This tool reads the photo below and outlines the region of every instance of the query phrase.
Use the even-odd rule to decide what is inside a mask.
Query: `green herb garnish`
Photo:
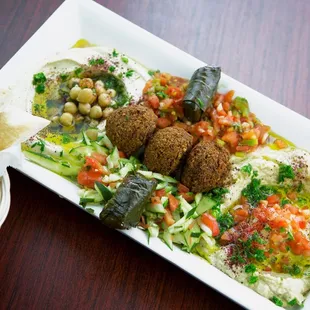
[[[169,98],[168,97],[168,95],[162,91],[158,91],[157,93],[156,91],[156,96],[160,98],[161,99]]]
[[[43,140],[39,139],[40,140],[36,142],[30,147],[33,148],[37,146],[39,146],[41,154],[45,149],[45,142]]]
[[[271,301],[278,306],[280,307],[284,306],[283,305],[282,299],[281,301],[278,297],[274,296],[271,298]]]
[[[283,183],[286,178],[290,179],[294,179],[295,178],[295,174],[292,167],[289,165],[283,164],[279,164],[279,175],[278,179],[279,183]]]
[[[93,66],[100,65],[104,64],[104,59],[102,58],[98,58],[96,59],[90,59],[89,61],[89,65]]]
[[[246,165],[241,168],[241,172],[247,173],[247,174],[251,175],[252,170],[252,166],[250,163]]]
[[[44,93],[45,89],[45,85],[43,84],[38,84],[35,88],[36,93],[40,94]]]
[[[43,72],[39,72],[41,73],[34,74],[33,79],[33,85],[36,85],[45,83],[47,79],[46,78],[44,73]]]
[[[133,69],[129,69],[125,74],[126,77],[131,77],[133,75],[134,71]]]
[[[150,76],[154,76],[156,72],[157,73],[160,73],[160,70],[149,70],[148,73]]]
[[[117,57],[119,54],[114,48],[112,54],[113,57]]]
[[[121,57],[121,59],[124,63],[128,64],[128,58],[126,57]]]
[[[245,272],[248,273],[253,273],[257,270],[255,265],[253,264],[248,264],[250,265],[246,265],[245,268]]]
[[[110,72],[114,72],[116,68],[114,67],[116,66],[110,66],[109,69]]]
[[[287,305],[293,306],[298,304],[297,299],[295,298],[293,299],[287,303],[289,304]]]
[[[69,76],[70,75],[66,74],[62,73],[61,75],[60,73],[60,77],[62,81],[66,81]]]
[[[83,69],[81,68],[77,68],[77,70],[76,68],[74,72],[76,76],[79,76],[83,71]]]
[[[258,280],[258,276],[252,276],[254,275],[250,276],[249,281],[248,279],[249,283],[249,284],[253,284],[257,282]]]
[[[229,229],[234,225],[234,221],[233,216],[229,213],[228,212],[224,214],[217,217],[217,221],[220,227],[220,232],[221,234],[225,231]]]

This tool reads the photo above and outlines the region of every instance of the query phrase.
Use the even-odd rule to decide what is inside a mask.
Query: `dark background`
[[[0,231],[0,309],[239,309],[240,307],[156,255],[117,232],[106,229],[98,221],[46,189],[16,171],[9,169],[12,185],[12,203],[8,218]],[[162,0],[100,0],[99,3],[185,51],[208,63],[219,64],[224,72],[305,116],[310,117],[308,101],[310,94],[310,0]],[[0,69],[44,22],[63,1],[59,0],[0,0]]]

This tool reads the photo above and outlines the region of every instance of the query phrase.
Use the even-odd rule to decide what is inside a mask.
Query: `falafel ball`
[[[183,129],[178,127],[168,127],[163,129],[159,129],[153,136],[150,140],[145,150],[144,159],[144,163],[147,167],[151,171],[160,173],[164,175],[169,175],[177,169],[182,162],[186,155],[189,151],[192,146],[193,141],[193,137]]]
[[[154,113],[152,109],[139,105],[130,105],[132,106],[123,107],[116,110],[108,116],[106,123],[106,134],[113,144],[116,145],[119,150],[125,152],[129,156],[140,149],[147,141],[151,136],[156,128],[157,117]]]
[[[196,193],[209,191],[217,187],[227,186],[230,181],[230,177],[231,165],[229,160],[230,158],[230,154],[228,150],[214,142],[205,142],[203,141],[196,145],[191,151],[188,157],[182,174],[181,181],[182,183]]]

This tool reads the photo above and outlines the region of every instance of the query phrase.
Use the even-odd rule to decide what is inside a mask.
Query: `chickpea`
[[[83,115],[87,115],[89,114],[91,109],[91,105],[88,103],[79,103],[78,109],[81,114]]]
[[[64,112],[67,112],[71,114],[75,114],[78,110],[76,105],[74,104],[76,103],[71,102],[67,102],[64,106]]]
[[[90,111],[90,118],[95,119],[100,119],[102,116],[102,110],[100,106],[96,105],[97,106],[93,106]]]
[[[108,93],[105,93],[101,94],[98,98],[98,102],[100,106],[104,108],[105,107],[109,106],[111,102],[111,98],[110,95],[106,94]]]
[[[88,88],[81,89],[78,95],[77,100],[78,101],[81,103],[93,103],[96,99],[96,97],[93,92],[92,89]]]
[[[95,141],[97,140],[98,136],[98,131],[95,129],[88,129],[86,132],[86,134],[90,140]]]
[[[59,120],[60,122],[63,126],[68,127],[72,126],[73,122],[73,115],[69,113],[66,112],[62,114]]]
[[[78,97],[81,90],[81,88],[80,87],[76,85],[77,86],[75,86],[71,89],[69,94],[71,99],[76,100]]]
[[[67,84],[70,89],[71,89],[76,86],[78,86],[79,82],[80,84],[80,79],[78,78],[71,78],[68,82]]]
[[[104,88],[104,84],[101,80],[97,80],[95,83],[95,87],[100,87]]]
[[[85,88],[93,88],[94,86],[93,80],[90,78],[84,78],[80,80],[79,85],[82,89]]]
[[[108,89],[107,92],[110,96],[112,98],[114,98],[116,95],[116,91],[113,89]]]
[[[98,126],[99,125],[99,121],[94,119],[91,119],[90,124],[89,122],[89,126],[94,128]]]
[[[105,118],[105,119],[115,110],[113,108],[109,107],[107,108],[105,108],[102,113],[103,118]]]

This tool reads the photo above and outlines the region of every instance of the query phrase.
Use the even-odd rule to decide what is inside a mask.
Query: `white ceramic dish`
[[[85,38],[95,44],[113,47],[129,55],[150,68],[168,72],[177,75],[189,78],[195,69],[206,64],[191,56],[133,24],[96,3],[89,0],[67,0],[62,5],[2,69],[0,73],[0,84],[2,88],[15,83],[17,88],[30,83],[33,74],[46,59],[58,51],[69,49],[79,38]],[[233,280],[197,256],[188,254],[176,248],[172,251],[158,239],[152,240],[148,245],[145,233],[138,229],[132,229],[123,233],[173,263],[200,280],[248,309],[280,309],[273,303],[246,287]],[[228,88],[236,90],[238,95],[246,97],[250,103],[251,108],[263,122],[272,126],[273,130],[291,140],[300,147],[310,150],[310,121],[304,117],[290,110],[222,73],[222,81]],[[68,181],[53,173],[25,160],[21,172],[78,206],[77,187]],[[19,81],[16,81],[16,72],[24,72]],[[20,106],[25,108],[27,102],[19,100]],[[305,304],[306,309],[310,309],[310,298]],[[287,119],[295,126],[286,126]],[[70,27],[68,27],[68,20],[70,20]],[[94,216],[98,215],[98,209]]]
[[[0,177],[0,229],[8,214],[11,199],[10,194],[10,180],[7,172],[5,172],[3,176],[4,177]]]

